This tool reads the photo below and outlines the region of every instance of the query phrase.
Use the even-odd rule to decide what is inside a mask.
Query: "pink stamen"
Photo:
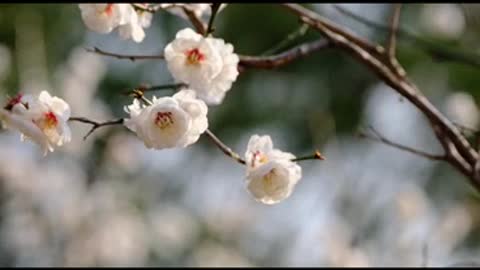
[[[24,94],[18,93],[15,97],[11,98],[8,103],[7,106],[10,105],[12,106],[17,104],[21,102],[21,97],[22,99],[23,95]]]
[[[3,109],[10,110],[12,109],[14,105],[21,103],[21,100],[23,96],[23,94],[19,93],[17,95],[9,100]],[[26,107],[29,105],[25,104]]]
[[[172,116],[172,112],[158,112],[156,117],[155,120],[155,124],[161,128],[162,129],[163,129],[174,123]]]
[[[115,4],[107,4],[107,6],[104,11],[107,15],[107,16],[111,16],[113,12],[113,5]]]
[[[44,114],[46,123],[47,128],[48,127],[53,127],[57,126],[58,122],[58,120],[54,113],[50,111]]]
[[[195,49],[188,50],[184,53],[187,57],[187,63],[190,64],[197,64],[201,62],[205,59],[205,55],[200,52],[198,48],[193,48]]]

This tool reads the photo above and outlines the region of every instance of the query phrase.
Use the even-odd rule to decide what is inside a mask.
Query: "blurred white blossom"
[[[420,16],[422,25],[429,32],[442,37],[455,39],[460,37],[463,33],[466,25],[465,18],[462,11],[459,6],[459,4],[449,3],[443,3],[439,4],[424,4],[422,11]]]
[[[446,97],[446,105],[447,115],[454,121],[460,124],[464,125],[468,127],[474,128],[478,125],[479,117],[479,111],[473,96],[465,92],[456,92]]]

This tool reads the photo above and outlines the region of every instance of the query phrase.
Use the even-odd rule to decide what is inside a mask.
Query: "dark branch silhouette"
[[[98,122],[88,119],[84,117],[71,117],[70,116],[69,121],[75,121],[83,123],[92,125],[92,127],[89,131],[83,138],[85,140],[97,129],[102,127],[114,125],[119,125],[123,124],[124,120],[125,119],[120,119],[103,122]]]
[[[369,129],[374,134],[372,135],[368,134],[367,132],[361,131],[357,134],[360,138],[364,138],[383,143],[390,146],[397,148],[401,150],[433,160],[445,160],[447,156],[443,155],[440,155],[428,153],[423,151],[419,150],[394,142],[390,140],[385,137],[372,127],[370,125]]]
[[[96,53],[102,55],[116,58],[121,59],[127,59],[132,61],[139,60],[145,60],[160,59],[164,59],[164,55],[126,55],[109,52],[103,50],[96,47],[92,48],[94,49],[88,48],[85,49],[89,52],[91,52]]]
[[[289,63],[297,59],[308,55],[314,52],[332,47],[333,44],[327,40],[323,39],[320,39],[315,41],[307,43],[302,44],[288,50],[279,54],[270,56],[239,56],[240,58],[239,66],[242,68],[254,68],[271,69],[280,67]]]

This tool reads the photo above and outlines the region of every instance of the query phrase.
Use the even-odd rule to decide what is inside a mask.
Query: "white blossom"
[[[129,22],[126,24],[119,26],[119,32],[120,36],[124,39],[131,39],[138,43],[142,41],[145,37],[144,28],[148,28],[151,25],[152,15],[150,12],[139,10],[132,12]]]
[[[183,8],[189,9],[191,11],[198,17],[201,18],[205,16],[210,16],[211,14],[211,4],[207,3],[166,3],[164,4],[160,4],[160,7],[175,15],[179,16],[185,19],[188,19],[188,17],[183,10]],[[219,12],[227,6],[227,4],[221,4],[218,11],[216,12]]]
[[[170,43],[165,48],[164,53],[168,68],[176,80],[187,84],[197,92],[197,96],[205,101],[208,105],[216,105],[221,103],[226,93],[231,87],[238,75],[237,67],[239,60],[238,56],[233,51],[233,45],[225,43],[223,39],[208,37],[206,38],[189,28],[179,31],[176,35],[176,39]]]
[[[86,26],[91,30],[100,33],[109,33],[118,26],[126,24],[130,22],[131,16],[135,13],[133,7],[129,4],[109,4],[104,3],[100,4],[79,4],[80,9],[82,18]]]
[[[131,39],[138,43],[144,40],[145,35],[144,28],[150,27],[152,16],[150,12],[139,10],[136,11],[134,7],[130,4],[79,4],[83,19],[88,28],[99,33],[108,33],[117,28],[120,36],[123,39]]]
[[[67,122],[70,116],[70,106],[64,101],[57,97],[53,97],[46,91],[42,91],[37,100],[28,94],[24,96],[20,95],[11,100],[4,109],[1,110],[0,117],[3,121],[6,127],[17,129],[21,134],[22,141],[29,139],[40,145],[46,156],[48,151],[53,152],[55,146],[60,146],[71,141],[71,132]]]
[[[137,134],[137,135],[144,143],[147,148],[161,149],[166,148],[181,147],[185,147],[196,142],[202,133],[207,129],[208,125],[207,115],[208,109],[206,104],[201,100],[197,99],[193,90],[185,89],[180,91],[171,97],[163,97],[159,98],[153,97],[153,104],[148,106],[143,105],[135,98],[133,104],[125,108],[125,111],[130,114],[130,119],[125,119],[125,126]]]
[[[246,184],[248,191],[253,195],[256,200],[266,204],[275,204],[289,197],[298,181],[300,180],[302,172],[300,166],[291,160],[295,158],[293,154],[281,151],[273,148],[273,144],[269,135],[264,136],[253,135],[249,141],[245,155],[247,169]]]

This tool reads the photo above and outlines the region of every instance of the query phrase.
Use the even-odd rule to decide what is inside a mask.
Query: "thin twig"
[[[153,102],[148,99],[144,96],[144,92],[137,89],[134,89],[132,92],[132,94],[134,98],[139,100],[145,104],[145,105],[150,106],[148,105],[153,105]]]
[[[295,162],[307,160],[314,160],[312,159],[321,160],[326,160],[326,159],[317,149],[313,155],[303,156],[305,157],[300,157],[290,160],[294,162]]]
[[[386,47],[390,60],[395,59],[396,49],[396,40],[397,32],[399,24],[400,13],[402,5],[403,4],[393,4],[393,12],[391,20],[390,27],[389,39],[387,44]]]
[[[424,268],[428,266],[428,243],[425,242],[422,247],[422,260],[421,267],[425,267]]]
[[[385,144],[417,155],[433,160],[443,160],[447,159],[445,155],[438,155],[425,152],[403,145],[394,142],[388,139],[381,134],[372,127],[370,125],[369,129],[373,132],[373,136],[365,132],[361,131],[359,132],[358,136],[362,138],[366,138],[371,140],[374,141],[381,142]]]
[[[214,30],[213,23],[217,13],[221,5],[221,3],[212,3],[211,6],[211,15],[209,20],[207,29],[205,33],[205,36],[207,36],[212,33],[213,33]]]
[[[316,51],[332,47],[333,44],[327,40],[323,38],[312,42],[302,44],[288,50],[282,53],[276,55],[268,56],[240,56],[240,60],[239,65],[245,68],[255,68],[270,69],[279,67],[287,64],[299,58],[310,54]]]
[[[293,13],[299,17],[301,21],[308,24],[313,27],[317,24],[320,24],[326,29],[330,32],[341,36],[347,40],[351,43],[361,48],[366,51],[370,54],[374,56],[381,56],[385,54],[385,50],[382,46],[374,44],[363,38],[356,35],[350,31],[344,29],[325,18],[314,12],[298,4],[284,3],[280,5],[284,7],[289,11]]]
[[[168,89],[176,89],[174,90],[184,87],[188,86],[187,85],[183,83],[178,83],[174,84],[161,85],[153,86],[142,86],[138,89],[144,92],[148,91],[152,91]]]
[[[293,40],[306,34],[308,30],[309,26],[306,24],[301,24],[301,26],[297,29],[296,29],[288,35],[288,36],[278,43],[261,54],[262,56],[267,55],[269,55],[277,52]]]
[[[113,125],[119,125],[123,124],[124,120],[122,117],[122,119],[112,120],[104,122],[98,122],[88,119],[84,117],[71,117],[70,116],[69,121],[75,121],[92,125],[92,127],[89,131],[83,138],[83,140],[85,140],[97,129],[101,127]]]
[[[92,48],[94,49],[88,48],[85,49],[88,50],[86,51],[95,53],[106,56],[113,57],[120,59],[128,59],[132,61],[138,60],[157,59],[164,59],[164,55],[126,55],[109,52],[100,49],[96,47]]]
[[[476,54],[461,52],[456,48],[452,49],[440,46],[436,42],[423,39],[398,26],[397,33],[397,37],[407,39],[414,43],[422,50],[436,60],[449,61],[472,66],[476,68],[480,68],[480,58],[478,54]],[[380,24],[358,15],[338,5],[332,5],[336,10],[345,15],[366,26],[385,32],[390,31],[390,27],[385,25]]]
[[[160,10],[167,10],[173,8],[179,8],[183,7],[183,5],[175,3],[168,4],[168,6],[167,7],[165,3],[164,4],[155,4],[157,5],[149,4],[130,4],[137,10],[138,10],[146,12],[155,13]],[[144,6],[147,5],[149,6]]]
[[[146,91],[147,92],[151,91],[168,90],[178,91],[179,89],[183,87],[187,87],[187,85],[183,83],[177,83],[173,84],[167,84],[150,86],[148,85],[141,85],[131,90],[124,91],[122,94],[127,96],[131,96],[137,99],[141,99],[144,103],[146,102],[142,99],[146,99],[144,95]],[[148,104],[151,105],[151,103]]]
[[[182,8],[184,12],[187,16],[197,31],[199,33],[202,35],[206,35],[207,32],[205,24],[203,23],[201,19],[197,17],[195,13],[187,7],[186,6],[182,6]]]
[[[244,165],[246,164],[245,160],[241,158],[238,154],[233,151],[227,146],[218,138],[208,129],[204,132],[224,154],[230,157],[239,163]]]
[[[136,92],[139,91],[143,93],[145,92],[163,90],[173,90],[177,91],[179,89],[183,87],[187,87],[189,85],[182,83],[176,83],[174,84],[169,84],[152,86],[146,85],[141,85],[137,87],[132,90],[129,90],[122,93],[125,95],[136,95]]]
[[[407,74],[398,61],[396,57],[396,52],[397,34],[399,25],[400,13],[402,4],[394,4],[392,17],[391,19],[389,37],[388,43],[386,45],[386,62],[399,77],[404,78]]]
[[[145,12],[153,13],[157,12],[160,8],[160,5],[154,6],[153,7],[147,6],[145,6],[149,4],[132,4],[134,3],[130,4],[133,6],[135,10],[139,10]]]

